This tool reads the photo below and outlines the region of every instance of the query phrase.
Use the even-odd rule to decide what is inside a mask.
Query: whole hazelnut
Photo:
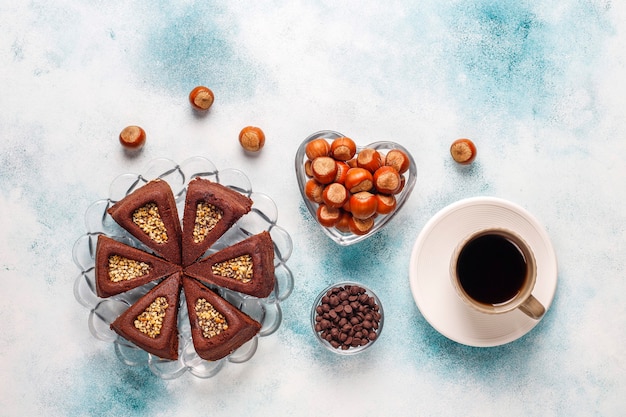
[[[265,137],[264,133],[260,128],[252,126],[247,126],[240,131],[239,137],[239,141],[241,145],[246,151],[253,152],[258,152],[264,147],[265,141]]]
[[[464,165],[470,164],[476,157],[476,153],[477,153],[475,144],[469,139],[465,138],[460,138],[453,142],[450,148],[450,153],[453,159],[458,163]]]
[[[141,127],[132,125],[124,128],[121,132],[119,136],[119,140],[122,146],[130,150],[137,150],[141,149],[144,145],[146,140],[146,135],[145,131]]]
[[[191,91],[189,95],[189,99],[190,103],[195,110],[203,111],[207,111],[212,105],[214,101],[214,95],[212,91],[207,87],[203,86],[197,86]]]

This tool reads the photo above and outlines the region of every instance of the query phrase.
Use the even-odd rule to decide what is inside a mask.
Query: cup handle
[[[541,318],[545,313],[545,307],[531,294],[524,303],[519,306],[519,309],[531,318],[537,320]]]

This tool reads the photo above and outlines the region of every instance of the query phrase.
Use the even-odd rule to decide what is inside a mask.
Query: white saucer
[[[475,197],[458,201],[444,208],[428,221],[419,235],[412,250],[409,273],[411,290],[415,301],[424,318],[439,332],[450,339],[462,344],[479,347],[490,347],[509,343],[523,336],[535,327],[539,321],[531,319],[519,310],[497,315],[484,314],[473,310],[458,297],[452,285],[449,275],[450,257],[458,242],[473,231],[488,227],[501,227],[508,228],[518,233],[531,247],[536,258],[538,274],[533,295],[548,309],[555,295],[557,283],[557,262],[555,253],[548,235],[542,226],[533,216],[520,206],[502,199],[490,197]]]

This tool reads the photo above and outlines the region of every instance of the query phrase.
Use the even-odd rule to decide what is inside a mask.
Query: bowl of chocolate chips
[[[380,336],[383,327],[384,319],[383,307],[379,299],[372,290],[356,282],[341,282],[330,286],[325,289],[316,297],[311,313],[311,323],[317,339],[326,349],[339,354],[349,355],[361,352],[373,345]]]

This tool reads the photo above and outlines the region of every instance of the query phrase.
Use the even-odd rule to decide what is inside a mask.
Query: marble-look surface
[[[0,281],[0,414],[10,416],[322,415],[405,416],[469,415],[622,416],[626,413],[626,313],[624,267],[626,244],[626,80],[626,6],[609,0],[360,2],[295,1],[253,2],[199,2],[1,1],[0,6]],[[90,203],[107,196],[110,182],[121,173],[140,171],[147,162],[160,156],[180,161],[197,154],[210,158],[219,168],[234,167],[247,172],[255,190],[271,195],[279,208],[279,224],[293,236],[294,252],[288,263],[295,276],[295,291],[283,305],[284,323],[276,334],[262,340],[251,362],[229,366],[212,379],[202,380],[187,374],[171,382],[158,379],[146,368],[132,368],[119,363],[110,344],[93,339],[87,328],[88,311],[74,300],[73,285],[78,271],[71,258],[72,245],[85,230],[83,216]],[[515,342],[495,348],[471,348],[446,339],[428,325],[414,303],[408,285],[408,261],[414,241],[429,218],[446,205],[465,197],[485,195],[506,198],[526,208],[546,226],[559,260],[558,293],[545,318],[530,333]],[[340,248],[319,231],[300,199],[292,163],[298,144],[312,131],[335,129],[362,143],[391,139],[410,149],[418,164],[418,183],[405,207],[383,232],[356,246]],[[388,314],[381,340],[365,353],[354,357],[334,357],[317,345],[309,326],[309,306],[321,288],[342,279],[358,280],[378,292]],[[460,169],[448,156],[449,143],[462,135],[474,139],[480,154],[470,169]],[[260,125],[268,135],[265,149],[255,157],[243,153],[237,142],[238,131],[245,125]],[[142,125],[148,133],[147,146],[135,157],[123,153],[116,137],[128,124]],[[196,117],[189,107],[186,94],[197,84],[209,85],[217,95],[215,105],[205,117]]]

